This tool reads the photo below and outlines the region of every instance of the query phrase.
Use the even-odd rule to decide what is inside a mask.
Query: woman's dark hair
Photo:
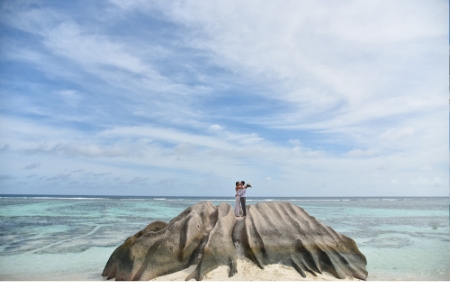
[[[236,187],[239,183],[239,181],[236,181]]]
[[[245,181],[241,181],[242,184],[245,185]]]

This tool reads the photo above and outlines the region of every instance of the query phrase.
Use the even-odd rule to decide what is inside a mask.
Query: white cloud
[[[125,51],[123,44],[113,42],[106,36],[91,34],[83,34],[78,25],[71,23],[63,23],[50,31],[45,44],[51,49],[61,55],[68,57],[74,61],[85,66],[95,66],[99,67],[104,66],[114,67],[137,74],[142,74],[148,76],[157,76],[159,75],[147,67],[140,59]]]
[[[405,128],[395,129],[390,129],[386,131],[379,136],[380,139],[385,139],[389,141],[401,141],[405,139],[413,136],[415,132],[415,128],[413,127],[403,127]]]
[[[43,139],[32,142],[16,142],[10,151],[21,150],[32,154],[27,157],[38,158],[40,163],[47,164],[42,169],[46,175],[45,179],[52,179],[56,181],[66,181],[80,179],[88,181],[86,177],[68,173],[81,168],[98,173],[114,173],[111,175],[127,175],[127,181],[138,187],[141,182],[131,181],[136,177],[146,178],[132,167],[141,167],[149,170],[156,168],[164,170],[168,178],[174,175],[169,172],[174,169],[184,171],[189,175],[188,179],[206,174],[225,180],[221,185],[226,186],[227,182],[242,178],[252,182],[255,186],[263,187],[264,183],[272,180],[282,187],[281,193],[294,193],[291,188],[307,185],[310,189],[307,195],[313,195],[316,183],[336,179],[327,185],[345,193],[349,193],[346,185],[351,181],[351,186],[378,187],[381,194],[390,186],[402,192],[404,180],[409,177],[397,169],[410,171],[409,179],[413,179],[418,170],[424,172],[422,177],[409,183],[415,187],[427,188],[427,183],[441,189],[445,186],[443,181],[433,180],[436,174],[441,171],[435,157],[429,155],[425,152],[414,155],[407,155],[400,153],[393,155],[388,154],[382,155],[373,150],[354,150],[351,156],[343,157],[302,147],[280,146],[264,141],[259,141],[256,145],[251,143],[245,144],[237,137],[249,138],[252,134],[234,134],[232,139],[225,139],[220,136],[197,135],[179,131],[150,127],[119,127],[104,131],[94,136],[80,135],[77,143],[68,141],[50,128],[42,129],[38,126],[27,125],[23,128],[33,127],[38,132],[50,133],[49,140]],[[64,166],[51,164],[57,155],[64,160]],[[427,165],[438,169],[424,171],[422,168]],[[87,166],[87,160],[96,158],[95,165],[91,163]],[[170,142],[170,146],[158,145],[158,142]],[[147,183],[157,182],[154,176]],[[379,170],[380,166],[384,166],[383,172]],[[17,166],[23,168],[27,163]],[[51,172],[47,172],[49,167],[53,168]],[[4,171],[10,172],[10,167]],[[121,168],[117,171],[118,164]]]
[[[424,177],[419,177],[412,179],[410,182],[411,185],[415,185],[428,187],[432,186],[431,187],[435,186],[439,187],[445,184],[446,181],[445,181],[439,177],[428,178]]]
[[[81,99],[82,99],[82,95],[81,95],[75,90],[64,90],[59,92],[59,94],[62,96],[66,103],[70,105],[71,106],[77,106]]]
[[[209,131],[213,132],[217,132],[223,130],[223,127],[217,124],[213,124],[215,125],[212,125],[209,127]]]
[[[141,9],[149,5],[149,2],[144,0],[132,0],[128,1],[114,0],[110,0],[108,1],[115,5],[119,8],[126,11],[132,11],[136,9]]]
[[[367,150],[355,149],[346,153],[346,156],[353,157],[369,157],[374,156],[380,154],[380,150],[378,149],[369,149]]]
[[[192,145],[193,144],[182,143],[176,146],[175,147],[171,153],[178,156],[191,156],[195,153],[196,149],[196,146]]]
[[[98,144],[92,143],[81,142],[77,143],[57,144],[53,146],[38,145],[39,146],[26,149],[24,151],[27,155],[44,154],[62,154],[67,156],[82,157],[92,158],[103,157],[111,158],[118,157],[134,157],[141,154],[143,149],[135,145],[129,146],[131,145],[122,146],[118,145],[110,146],[102,146]]]
[[[86,71],[100,78],[113,86],[123,88],[137,92],[143,91],[151,89],[146,95],[161,92],[175,94],[183,94],[190,91],[185,87],[172,81],[158,72],[153,66],[150,58],[141,58],[135,55],[138,51],[137,46],[133,46],[121,41],[116,42],[111,38],[105,35],[92,33],[90,30],[84,30],[79,25],[69,22],[63,22],[56,27],[49,30],[46,36],[45,44],[52,51],[61,56],[69,59],[73,62],[80,65]],[[152,46],[146,46],[148,49]]]
[[[194,145],[220,149],[232,149],[233,145],[222,140],[214,137],[191,134],[171,129],[166,128],[162,128],[147,126],[136,126],[132,127],[118,127],[111,129],[106,130],[98,134],[101,137],[138,137],[144,137],[149,138],[153,140],[159,140],[165,142],[169,142],[173,144],[185,143],[189,143]]]
[[[296,146],[300,146],[301,145],[301,141],[298,139],[289,139],[288,142],[288,144]]]
[[[286,128],[317,128],[331,130],[390,117],[419,110],[428,105],[431,110],[442,110],[440,102],[435,99],[443,92],[428,91],[438,83],[436,68],[431,73],[429,69],[437,66],[445,71],[447,67],[445,62],[439,65],[439,56],[446,55],[447,50],[439,50],[432,46],[424,45],[423,41],[432,38],[447,42],[446,12],[436,3],[424,3],[419,1],[382,3],[374,1],[369,3],[346,2],[332,5],[322,2],[284,1],[282,6],[278,3],[245,3],[234,1],[215,3],[192,1],[182,1],[171,5],[166,11],[173,19],[191,28],[196,36],[186,39],[191,46],[207,51],[216,62],[250,80],[276,87],[281,91],[259,93],[289,103],[295,110],[263,119],[256,117],[252,122]],[[412,75],[421,80],[421,87],[416,88],[417,83],[411,83]],[[420,62],[425,68],[415,69],[415,62]],[[426,90],[429,95],[422,95]],[[258,11],[253,13],[248,10]]]

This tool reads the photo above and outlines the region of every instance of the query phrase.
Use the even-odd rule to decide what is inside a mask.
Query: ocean
[[[116,247],[123,243],[126,238],[134,234],[155,220],[169,221],[188,207],[202,201],[210,201],[216,205],[224,202],[234,206],[234,198],[167,197],[87,196],[0,195],[0,280],[104,280],[101,273],[109,257]],[[450,280],[449,219],[449,198],[409,198],[405,197],[387,198],[269,198],[247,197],[247,205],[265,201],[287,201],[303,208],[311,215],[337,231],[354,239],[367,260],[368,280]]]

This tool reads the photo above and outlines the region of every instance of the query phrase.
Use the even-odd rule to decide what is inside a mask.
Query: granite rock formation
[[[247,216],[243,218],[236,218],[230,205],[223,203],[217,206],[209,202],[202,202],[188,208],[168,223],[158,221],[154,222],[127,240],[113,252],[102,273],[109,279],[124,280],[148,280],[187,268],[192,265],[197,265],[194,271],[186,277],[186,280],[201,280],[205,274],[222,265],[229,265],[229,276],[233,276],[237,271],[237,256],[243,256],[250,259],[261,268],[270,264],[282,264],[294,267],[302,277],[306,277],[306,273],[313,274],[327,272],[338,278],[356,278],[364,280],[367,276],[365,256],[360,252],[354,240],[333,230],[305,212],[302,208],[287,202],[267,202],[248,206]]]

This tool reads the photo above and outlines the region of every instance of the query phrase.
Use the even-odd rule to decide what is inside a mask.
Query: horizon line
[[[1,193],[0,196],[77,196],[100,197],[145,197],[166,198],[164,197],[171,198],[175,197],[208,198],[214,197],[223,198],[234,198],[234,196],[219,196],[211,195],[207,196],[185,195],[177,195],[173,196],[161,195],[110,195],[104,194],[100,195],[72,194],[11,194],[7,193],[5,194]],[[450,198],[450,196],[412,196],[405,195],[403,196],[251,196],[247,198],[293,198],[291,197],[298,198],[446,198]]]

